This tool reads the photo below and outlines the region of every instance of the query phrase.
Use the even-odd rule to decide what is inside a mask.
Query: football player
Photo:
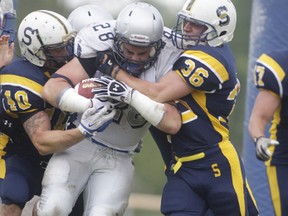
[[[41,188],[41,180],[48,161],[52,153],[63,150],[85,138],[99,129],[111,120],[116,111],[112,111],[106,115],[109,107],[105,106],[101,109],[91,108],[84,113],[81,123],[78,128],[64,131],[64,129],[68,114],[61,111],[53,107],[41,98],[41,92],[45,83],[50,77],[55,70],[68,61],[70,57],[67,51],[69,46],[73,45],[74,35],[70,23],[61,15],[51,11],[43,10],[39,10],[29,14],[21,21],[18,31],[18,41],[23,58],[19,58],[9,65],[3,68],[0,75],[1,92],[0,96],[1,102],[0,113],[0,194],[2,201],[0,208],[0,215],[20,216],[23,208],[28,201],[35,195],[39,195]],[[90,124],[90,120],[95,125],[87,129],[86,125]],[[79,215],[79,212],[74,214]]]
[[[101,71],[129,84],[127,85],[114,80],[107,81],[106,94],[103,88],[98,92],[103,96],[122,101],[134,106],[130,101],[139,95],[134,95],[135,89],[147,95],[158,102],[177,100],[177,106],[182,116],[182,126],[178,133],[171,136],[171,140],[173,151],[173,161],[168,174],[168,181],[163,191],[161,206],[161,212],[165,215],[173,216],[188,215],[204,215],[209,208],[214,215],[258,215],[257,207],[248,185],[243,165],[239,155],[229,138],[229,129],[228,124],[229,116],[233,110],[240,87],[236,72],[236,66],[233,55],[227,43],[232,40],[236,22],[236,10],[231,0],[187,0],[178,15],[177,23],[173,32],[173,40],[175,45],[184,51],[173,66],[173,71],[162,77],[158,83],[149,83],[134,77],[110,65],[115,59],[108,58],[100,68]],[[143,108],[152,106],[146,101],[138,105]],[[125,86],[120,90],[112,87],[117,85]]]
[[[100,22],[112,20],[114,19],[110,12],[96,4],[89,4],[87,5],[83,5],[78,7],[71,12],[67,18],[71,25],[74,31],[77,33],[84,27],[96,22]]]
[[[166,104],[155,103],[154,110],[149,110],[141,116],[134,108],[123,103],[117,105],[117,112],[112,122],[102,134],[98,133],[89,140],[86,140],[63,152],[54,154],[50,161],[44,176],[43,187],[38,208],[38,215],[68,215],[79,193],[84,189],[84,196],[87,201],[84,215],[99,215],[103,216],[122,215],[127,207],[131,189],[134,172],[133,158],[141,141],[151,124],[165,126],[168,132],[175,133],[180,127],[180,116],[176,107]],[[102,75],[98,70],[98,66],[103,60],[103,51],[112,50],[114,54],[128,71],[135,76],[154,82],[158,81],[162,75],[169,71],[180,52],[169,41],[163,49],[163,19],[158,10],[150,4],[138,2],[127,5],[119,14],[116,21],[102,22],[80,30],[75,40],[75,57],[67,64],[60,68],[44,86],[43,96],[52,104],[63,110],[80,113],[87,109],[89,101],[75,93],[73,86],[82,80],[91,77],[98,77]],[[162,118],[166,116],[166,112],[174,112],[174,118],[179,119],[179,124],[169,124],[169,121],[163,123]],[[57,174],[58,178],[51,181],[51,177]],[[145,118],[149,119],[148,123]]]
[[[256,148],[256,155],[259,160],[265,161],[267,178],[269,185],[275,215],[288,215],[288,197],[285,192],[287,187],[286,181],[282,180],[288,178],[287,165],[288,159],[287,155],[288,151],[287,126],[287,98],[288,89],[286,89],[288,81],[287,79],[288,69],[287,60],[288,50],[276,50],[271,52],[263,53],[257,60],[254,73],[254,85],[259,89],[250,118],[248,128],[251,136],[254,140]],[[268,124],[269,126],[269,137],[264,133]]]

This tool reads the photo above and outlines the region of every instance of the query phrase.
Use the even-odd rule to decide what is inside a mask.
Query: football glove
[[[98,109],[104,106],[105,105],[109,105],[110,107],[110,111],[117,105],[121,102],[113,100],[109,100],[108,98],[99,98],[95,96],[91,99],[92,106],[90,107],[97,109]]]
[[[108,50],[103,52],[98,52],[96,58],[96,64],[98,68],[99,71],[106,75],[111,76],[112,76],[112,72],[116,67],[120,68],[119,67],[114,57],[113,51],[112,50]]]
[[[116,112],[116,110],[112,110],[110,109],[110,105],[107,104],[97,109],[95,108],[89,108],[83,113],[80,124],[79,124],[78,128],[83,135],[87,138],[88,138],[92,137],[95,133],[100,132],[101,132],[111,123]]]
[[[133,92],[134,89],[133,89],[126,84],[120,81],[115,80],[108,76],[103,76],[99,79],[103,82],[101,83],[107,87],[96,88],[92,89],[92,91],[95,95],[96,98],[110,98],[119,101],[124,102],[128,104],[130,104]],[[96,81],[99,82],[101,81]]]
[[[277,145],[280,143],[276,140],[272,140],[263,136],[255,139],[256,150],[256,154],[257,158],[258,159],[262,161],[266,161],[270,159],[271,155],[271,151],[269,150],[269,146],[276,145]]]

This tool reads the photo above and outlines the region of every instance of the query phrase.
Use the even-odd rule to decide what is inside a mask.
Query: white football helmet
[[[199,44],[210,45],[208,46],[214,47],[219,46],[232,40],[236,24],[237,19],[236,10],[231,0],[187,0],[184,5],[182,9],[178,14],[178,18],[176,26],[173,30],[174,42],[178,48],[185,49],[189,49],[191,46]],[[186,33],[183,30],[184,26],[187,22],[191,22],[197,25],[201,25],[206,26],[206,31],[199,35],[184,34]]]
[[[70,24],[66,18],[59,14],[52,11],[44,10],[39,10],[30,13],[23,19],[19,26],[18,31],[18,40],[20,48],[21,53],[25,58],[36,66],[43,67],[46,61],[50,61],[55,63],[58,68],[63,65],[66,61],[71,59],[72,57],[69,53],[69,51],[73,45],[75,35]],[[66,48],[65,56],[54,56],[49,52],[55,50],[59,50],[59,48]]]
[[[110,12],[109,12],[105,9],[104,8],[94,4],[90,4],[88,5],[84,5],[79,7],[75,9],[69,14],[68,19],[68,20],[72,26],[72,27],[75,32],[79,32],[81,28],[82,28],[92,23],[96,23],[99,22],[112,20],[114,19]]]
[[[139,76],[142,72],[146,70],[152,66],[160,53],[160,51],[164,46],[164,42],[162,41],[162,37],[164,25],[163,19],[159,11],[153,6],[149,4],[141,2],[135,2],[128,5],[120,11],[116,21],[115,32],[115,40],[114,44],[115,58],[119,65],[130,73],[135,76]],[[146,47],[152,47],[149,60],[138,62],[129,60],[123,55],[123,51],[122,46],[123,43],[127,43],[132,45]]]

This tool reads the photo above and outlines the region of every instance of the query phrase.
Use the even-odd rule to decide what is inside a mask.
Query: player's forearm
[[[158,129],[169,134],[175,134],[180,130],[182,123],[181,115],[180,114],[176,107],[167,103],[165,103],[165,112],[163,117],[159,124],[157,126]]]
[[[192,91],[191,87],[184,81],[181,78],[175,71],[171,71],[162,77],[159,82],[153,83],[134,77],[128,74],[122,70],[117,73],[116,79],[124,82],[134,89],[138,90],[140,92],[153,100],[161,103],[173,101],[184,96],[188,94]]]
[[[59,108],[58,106],[58,102],[59,98],[63,91],[64,90],[71,87],[64,79],[60,78],[50,78],[46,83],[44,86],[42,93],[43,98],[47,101],[53,106]]]
[[[269,91],[261,89],[258,94],[255,101],[249,121],[248,129],[251,136],[253,138],[266,135],[265,134],[266,126],[270,121],[275,111],[279,108],[281,101],[280,97]]]
[[[45,155],[53,153],[64,150],[78,142],[85,138],[84,137],[78,128],[66,131],[62,130],[51,130],[50,118],[45,111],[39,111],[32,116],[23,123],[23,126],[32,143],[33,143],[35,147],[41,155]]]
[[[166,103],[164,104],[153,100],[136,90],[134,90],[132,94],[130,103],[129,104],[135,108],[141,115],[144,118],[154,126],[163,131],[170,134],[175,134],[180,129],[181,125],[181,117],[178,111],[175,107],[170,104]]]
[[[77,128],[65,131],[59,130],[53,130],[42,132],[38,139],[35,140],[34,144],[38,151],[41,155],[45,155],[63,151],[72,146],[83,140],[85,138],[78,128]]]
[[[254,139],[256,137],[265,136],[265,131],[266,125],[268,122],[263,119],[262,119],[255,114],[252,113],[252,114],[249,121],[248,130],[252,139]]]

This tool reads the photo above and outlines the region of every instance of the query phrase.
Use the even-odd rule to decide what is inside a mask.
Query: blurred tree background
[[[231,42],[231,46],[236,58],[238,71],[238,77],[241,83],[241,91],[237,101],[236,107],[230,119],[231,139],[241,153],[242,150],[242,142],[245,102],[247,69],[248,55],[249,35],[251,9],[252,1],[233,0],[236,7],[238,19],[233,41]],[[160,154],[149,133],[144,140],[144,145],[140,154],[136,155],[135,160],[136,174],[132,192],[154,194],[160,195],[165,182],[164,167]],[[55,11],[67,17],[74,8],[69,4],[74,1],[54,0],[39,0],[35,1],[29,0],[18,0],[18,7],[17,11],[18,23],[29,13],[35,10],[44,9]],[[185,1],[183,0],[178,0],[179,4],[175,5],[175,0],[174,4],[166,3],[169,1],[152,0],[144,1],[145,2],[150,3],[159,9],[163,16],[166,26],[173,27],[176,21],[177,12]],[[111,11],[115,19],[121,8],[131,1],[126,0],[121,0],[113,1],[113,4],[109,4],[109,0],[98,0],[84,1],[84,0],[79,4],[82,5],[89,3],[103,4],[105,8]],[[141,216],[147,215],[147,212],[137,211],[133,215]],[[160,212],[156,213],[149,212],[149,216],[159,216]],[[109,7],[115,4],[119,6],[118,10],[112,9]],[[15,51],[18,56],[20,51]]]

